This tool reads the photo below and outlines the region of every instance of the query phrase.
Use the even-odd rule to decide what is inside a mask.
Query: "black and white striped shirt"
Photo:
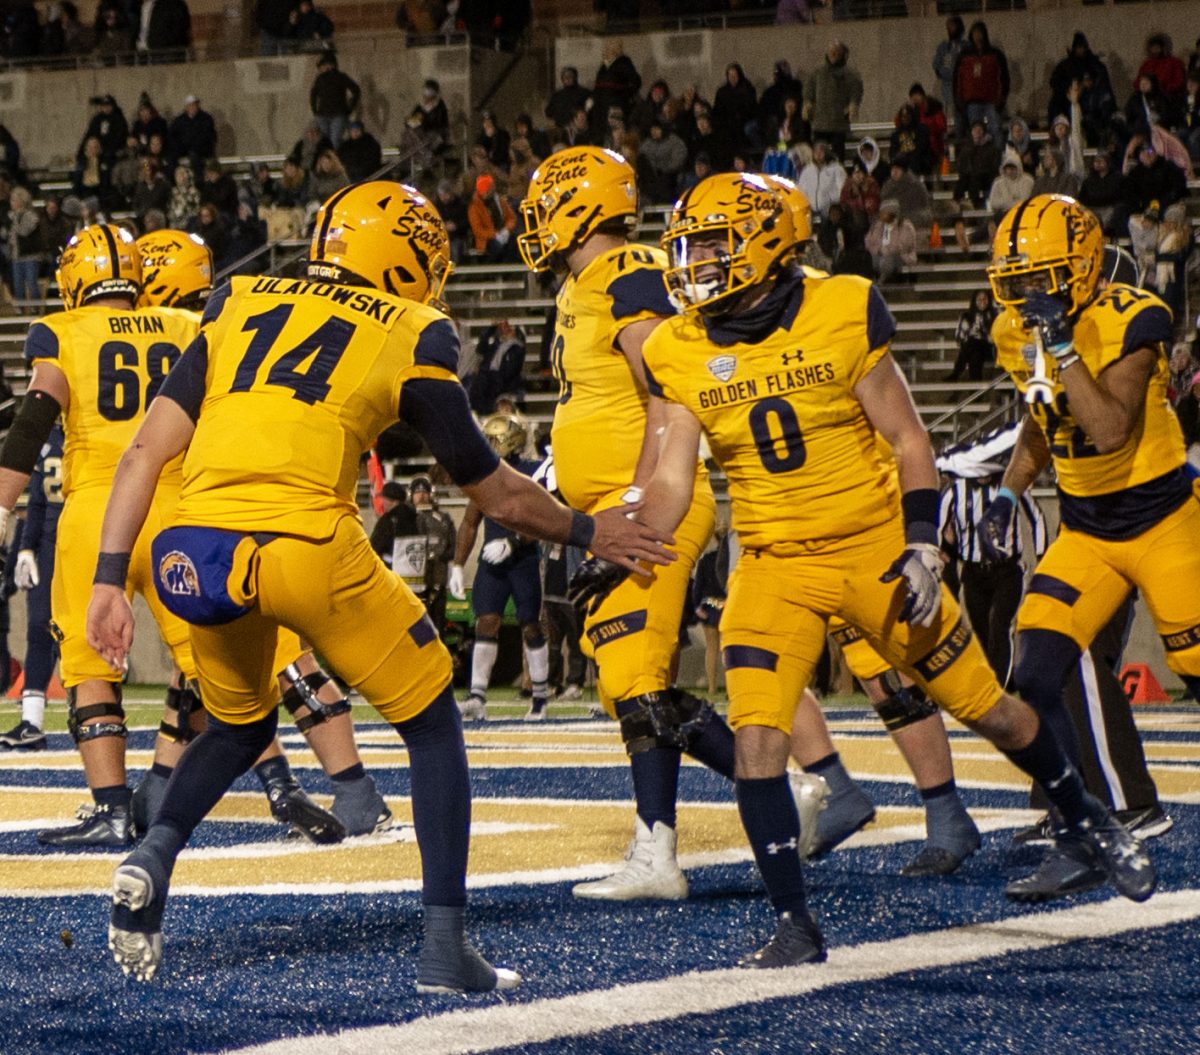
[[[996,497],[1000,484],[983,480],[955,478],[941,495],[939,514],[939,530],[944,538],[948,527],[953,534],[958,559],[965,562],[981,562],[986,559],[977,530],[978,522]],[[1044,516],[1036,500],[1027,492],[1018,499],[1018,504],[1030,524],[1035,555],[1040,558],[1047,546],[1047,531]],[[1018,516],[1013,516],[1009,539],[1014,557],[1022,554],[1022,541]]]

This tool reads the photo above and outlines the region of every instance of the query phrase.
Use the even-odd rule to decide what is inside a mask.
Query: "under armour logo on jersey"
[[[720,355],[708,361],[707,368],[714,377],[723,382],[728,382],[735,372],[737,364],[736,357],[731,355]]]
[[[798,849],[798,839],[794,837],[782,843],[772,842],[766,845],[767,852],[771,855],[776,855],[786,849]]]
[[[786,352],[782,353],[781,358],[782,363],[785,367],[792,363],[799,364],[804,361],[804,353],[801,349],[794,352]]]

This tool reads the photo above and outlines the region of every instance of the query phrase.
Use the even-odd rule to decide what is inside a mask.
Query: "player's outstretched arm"
[[[163,466],[187,448],[195,428],[193,420],[180,404],[161,395],[154,400],[140,428],[118,464],[102,527],[100,551],[87,621],[87,636],[89,643],[115,671],[122,670],[133,640],[133,614],[124,590],[131,552],[147,516]]]

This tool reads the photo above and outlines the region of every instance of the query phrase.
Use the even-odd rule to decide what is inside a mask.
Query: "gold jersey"
[[[1066,524],[1107,537],[1128,537],[1143,519],[1154,523],[1162,512],[1172,510],[1189,488],[1180,471],[1186,458],[1180,425],[1167,399],[1168,369],[1166,350],[1172,337],[1171,316],[1163,302],[1150,292],[1117,283],[1081,312],[1074,330],[1075,351],[1094,378],[1126,355],[1148,346],[1160,351],[1149,383],[1142,415],[1126,443],[1114,451],[1102,454],[1072,417],[1068,399],[1051,357],[1047,355],[1045,369],[1052,386],[1051,402],[1030,404],[1030,414],[1045,433],[1058,480]],[[992,331],[999,362],[1023,394],[1029,388],[1037,353],[1033,335],[1016,309],[1009,308],[995,320]]]
[[[660,249],[632,244],[605,252],[591,261],[578,277],[568,276],[557,295],[555,333],[551,351],[554,373],[561,387],[551,435],[558,486],[569,506],[587,512],[626,490],[633,480],[643,438],[648,398],[616,342],[621,330],[632,323],[674,315],[663,277],[667,257]]]
[[[53,314],[33,324],[25,341],[25,358],[32,367],[43,361],[54,364],[65,376],[70,394],[64,417],[63,497],[88,487],[110,487],[120,457],[127,448],[165,377],[196,335],[199,325],[196,315],[170,308],[151,307],[128,311],[87,304],[71,311]],[[181,463],[176,459],[163,470],[162,483],[179,485]]]
[[[716,461],[728,476],[734,527],[744,548],[793,553],[803,544],[831,545],[900,516],[899,493],[893,464],[882,457],[876,434],[853,390],[886,353],[896,325],[879,292],[863,278],[797,273],[779,282],[771,296],[784,302],[778,320],[769,333],[749,341],[692,315],[672,319],[652,333],[643,350],[651,392],[687,407],[701,423]]]
[[[436,309],[375,290],[303,280],[239,277],[215,293],[205,310],[203,332],[184,360],[168,391],[196,419],[196,430],[184,460],[184,478],[177,523],[323,539],[332,536],[341,517],[359,515],[356,500],[360,458],[382,431],[398,420],[402,386],[415,377],[457,382],[458,338],[449,320]],[[247,425],[269,421],[270,428],[253,428],[253,442],[247,442]]]

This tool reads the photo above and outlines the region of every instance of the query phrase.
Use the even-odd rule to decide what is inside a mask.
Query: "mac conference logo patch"
[[[197,571],[191,559],[183,552],[176,550],[171,550],[159,562],[158,573],[160,581],[168,594],[178,596],[192,596],[199,597],[201,593]]]
[[[722,382],[728,382],[735,372],[737,364],[735,355],[720,355],[708,361],[707,368],[712,375]]]

